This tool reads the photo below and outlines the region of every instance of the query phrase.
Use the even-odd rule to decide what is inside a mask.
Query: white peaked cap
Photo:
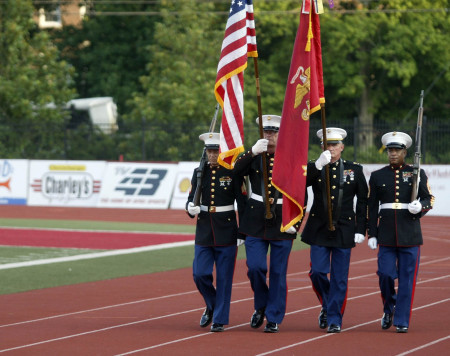
[[[207,133],[201,134],[199,137],[199,139],[205,142],[205,147],[207,148],[218,149],[219,147],[220,139],[220,135],[219,133],[209,132]]]
[[[343,129],[339,128],[331,127],[330,128],[326,128],[326,135],[327,143],[336,143],[340,142],[347,136],[347,132]],[[317,136],[322,142],[323,140],[323,130],[321,129],[317,131]]]
[[[275,115],[262,115],[262,121],[263,129],[266,130],[279,131],[281,120],[281,116]],[[256,118],[256,123],[259,124],[259,117]]]
[[[408,134],[401,132],[390,132],[385,134],[384,134],[381,139],[383,145],[387,147],[388,148],[392,147],[393,148],[409,148],[412,144],[412,139]]]

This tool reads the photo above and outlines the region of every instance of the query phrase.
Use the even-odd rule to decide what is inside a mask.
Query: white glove
[[[315,162],[315,165],[318,170],[322,170],[323,167],[331,161],[331,152],[328,150],[324,150],[319,157]]]
[[[289,234],[295,234],[297,231],[295,227],[293,226],[292,226],[288,228],[285,232]]]
[[[408,209],[411,214],[416,214],[422,211],[422,205],[418,200],[414,200],[414,201],[408,204]]]
[[[368,245],[370,249],[375,250],[377,247],[377,238],[375,237],[370,237],[368,240]]]
[[[188,211],[190,215],[195,215],[200,213],[200,208],[199,206],[195,206],[193,202],[189,202],[188,207]]]
[[[244,244],[245,242],[245,240],[241,239],[237,239],[237,246],[240,246]]]
[[[355,233],[354,242],[359,244],[363,242],[365,240],[365,236],[364,235],[359,233]]]
[[[267,151],[268,144],[268,140],[266,139],[260,139],[253,145],[252,150],[252,152],[255,156],[263,152]]]

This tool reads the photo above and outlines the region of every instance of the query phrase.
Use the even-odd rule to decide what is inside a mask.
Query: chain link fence
[[[53,139],[54,150],[60,153],[50,154],[41,157],[37,149],[35,154],[29,157],[24,154],[2,154],[7,158],[60,159],[85,159],[116,160],[124,156],[125,160],[142,161],[194,161],[200,158],[203,147],[203,143],[197,137],[209,129],[202,123],[176,125],[171,123],[159,124],[144,121],[131,125],[119,125],[119,129],[111,134],[105,134],[105,130],[87,121],[76,125],[70,123],[62,124],[59,128],[53,125],[45,128],[46,136]],[[348,135],[344,142],[345,146],[343,157],[347,159],[362,163],[386,163],[387,159],[385,151],[381,143],[382,134],[392,131],[400,131],[408,133],[415,140],[415,124],[408,124],[381,122],[375,122],[373,126],[367,127],[358,124],[356,117],[352,122],[347,120],[327,122],[327,127],[339,127],[345,129]],[[450,120],[445,120],[441,118],[429,118],[424,115],[422,130],[422,164],[450,164]],[[320,142],[315,132],[322,128],[320,118],[310,121],[309,144],[309,159],[315,159],[319,156],[321,151]],[[20,137],[24,140],[30,136],[30,132],[35,132],[39,124],[35,122],[33,126],[13,125],[4,128],[3,132],[9,137]],[[245,123],[245,147],[250,148],[259,137],[259,130],[253,119]],[[363,144],[359,142],[361,137],[365,138],[372,137],[372,145]],[[412,161],[415,144],[408,151],[409,158],[408,162]],[[219,122],[215,131],[219,131]],[[45,132],[41,129],[41,136]],[[4,140],[5,147],[9,147]]]

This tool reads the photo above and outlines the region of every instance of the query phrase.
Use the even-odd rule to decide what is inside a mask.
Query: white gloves
[[[268,144],[268,140],[266,139],[260,139],[253,145],[252,150],[252,152],[255,156],[263,152],[267,151]]]
[[[289,227],[286,231],[286,233],[291,234],[295,234],[297,231],[295,227],[293,226]]]
[[[365,236],[364,235],[359,233],[355,233],[354,242],[359,244],[363,242],[365,240]]]
[[[324,150],[319,157],[315,162],[315,165],[318,170],[322,170],[323,167],[331,161],[331,154],[329,150]]]
[[[368,245],[370,249],[375,250],[377,247],[377,238],[375,237],[370,237],[368,240]]]
[[[245,240],[241,239],[237,239],[237,246],[240,246],[244,244],[245,242]]]
[[[199,206],[195,206],[193,202],[189,202],[188,207],[188,211],[190,215],[195,215],[200,213],[200,208]]]
[[[408,209],[411,214],[416,214],[422,211],[422,205],[418,200],[414,200],[414,201],[408,204]]]

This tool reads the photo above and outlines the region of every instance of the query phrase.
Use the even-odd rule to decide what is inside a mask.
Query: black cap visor
[[[404,144],[392,142],[392,143],[387,144],[386,147],[389,148],[395,148],[404,149],[407,147]]]
[[[279,127],[273,126],[264,126],[263,129],[265,131],[274,131],[278,132],[279,131]]]

